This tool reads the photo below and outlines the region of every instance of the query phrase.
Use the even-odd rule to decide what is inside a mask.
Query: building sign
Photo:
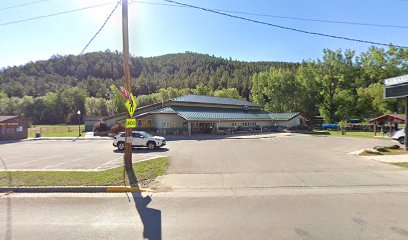
[[[138,126],[141,127],[151,127],[151,120],[149,119],[140,119],[142,120],[138,120]]]
[[[0,123],[0,126],[18,126],[18,123]]]
[[[408,96],[408,75],[403,75],[403,76],[387,79],[384,80],[385,92],[385,98],[399,98]]]
[[[408,83],[408,75],[404,75],[402,76],[386,79],[384,80],[384,84],[386,87],[390,86],[395,85],[406,83]]]

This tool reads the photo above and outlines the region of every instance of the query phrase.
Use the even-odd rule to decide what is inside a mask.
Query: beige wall
[[[158,128],[164,128],[164,123],[166,123],[166,126],[169,128],[182,128],[183,126],[183,122],[187,122],[186,120],[175,114],[155,114],[152,116],[152,123],[153,127]]]
[[[299,126],[300,124],[300,120],[301,116],[299,115],[295,117],[288,121],[274,121],[274,125],[273,126],[275,125],[275,122],[277,126],[286,126],[284,127],[290,126],[288,127]]]

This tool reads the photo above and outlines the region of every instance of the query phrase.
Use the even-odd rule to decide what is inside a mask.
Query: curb
[[[113,193],[136,192],[151,192],[153,191],[147,188],[135,187],[111,186],[108,187],[106,186],[86,187],[88,186],[66,186],[62,187],[58,186],[51,186],[49,187],[0,187],[0,193],[10,192],[19,193]]]

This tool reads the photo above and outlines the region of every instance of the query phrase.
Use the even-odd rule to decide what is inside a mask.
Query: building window
[[[164,122],[163,124],[163,128],[170,128],[170,123]]]

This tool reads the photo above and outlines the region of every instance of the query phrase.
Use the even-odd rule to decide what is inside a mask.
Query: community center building
[[[211,134],[216,134],[228,132],[247,131],[264,131],[276,129],[283,129],[291,127],[303,125],[306,120],[298,113],[273,113],[262,110],[262,106],[248,101],[236,99],[196,95],[186,95],[163,102],[142,107],[137,109],[134,115],[137,121],[137,130],[143,130],[165,135],[168,134],[181,134],[188,135],[204,133]]]

